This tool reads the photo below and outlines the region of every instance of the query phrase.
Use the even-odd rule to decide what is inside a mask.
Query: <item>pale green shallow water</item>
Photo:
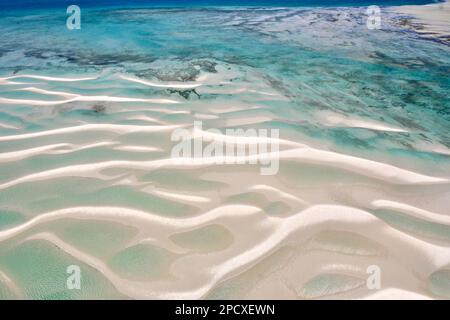
[[[320,149],[388,164],[419,174],[446,179],[450,178],[450,46],[423,38],[399,25],[401,15],[383,7],[382,30],[367,30],[365,8],[175,9],[127,9],[82,10],[82,30],[70,31],[65,28],[65,10],[3,13],[1,17],[0,60],[0,108],[0,298],[59,299],[177,298],[338,298],[363,297],[373,293],[364,287],[367,265],[380,265],[386,277],[382,288],[396,288],[434,298],[448,298],[448,267],[450,183],[407,182],[399,172],[388,179],[365,170],[356,170],[354,162],[347,159],[342,166],[321,162],[330,155],[308,161],[282,158],[277,176],[260,176],[258,167],[246,165],[183,167],[153,167],[140,164],[171,157],[170,125],[192,126],[194,120],[202,120],[204,128],[280,129],[280,138]],[[373,201],[387,200],[434,213],[442,220],[434,221],[428,216],[412,217],[413,209],[374,208]],[[81,290],[66,289],[67,265],[79,265],[83,274]],[[162,85],[199,84],[195,91],[151,86],[120,78],[125,76]],[[177,104],[150,102],[113,102],[103,97],[175,100]],[[46,105],[33,105],[69,99],[67,95],[103,96],[95,101],[77,101]],[[304,213],[305,209],[323,205],[335,205],[324,212]],[[351,220],[346,221],[346,208],[362,209]],[[90,78],[80,81],[29,77]],[[401,251],[389,243],[401,243]],[[331,212],[335,218],[321,218]],[[245,213],[251,207],[260,211]],[[393,130],[379,129],[380,124]]]

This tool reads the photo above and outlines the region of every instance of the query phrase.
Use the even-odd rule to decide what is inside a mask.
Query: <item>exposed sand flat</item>
[[[142,115],[137,115],[135,116],[131,116],[126,119],[129,120],[135,120],[148,122],[161,124],[162,125],[167,125],[167,123],[159,120],[155,118]]]
[[[15,90],[18,91],[25,91],[37,93],[47,95],[52,95],[63,96],[69,98],[76,97],[79,95],[75,94],[66,92],[56,91],[51,91],[38,88],[34,87],[28,87],[24,88],[19,88]]]
[[[245,144],[252,145],[264,143],[267,144],[276,144],[285,145],[293,147],[304,147],[307,145],[291,141],[277,138],[257,136],[250,136],[240,135],[242,136],[234,135],[234,136],[230,134],[226,135],[218,132],[201,130],[201,128],[194,128],[192,137],[196,138],[201,137],[207,139],[211,139],[208,141],[216,141],[225,143],[238,144]],[[236,134],[239,133],[232,131]]]
[[[0,104],[13,104],[11,105],[19,104],[45,106],[47,105],[50,106],[62,104],[79,101],[92,102],[147,102],[152,103],[175,104],[180,102],[175,100],[169,99],[150,99],[127,97],[101,96],[88,96],[67,92],[46,90],[44,89],[33,87],[27,87],[15,89],[15,91],[24,91],[36,93],[44,95],[57,96],[61,96],[67,98],[67,100],[53,101],[40,100],[18,99],[14,99],[4,98],[0,97]]]
[[[18,99],[0,98],[0,104],[19,105],[51,106],[65,104],[71,102],[81,101],[92,102],[143,102],[163,104],[176,104],[181,102],[169,99],[150,99],[121,97],[99,96],[82,96],[78,95],[73,98],[65,100],[54,101],[32,100],[22,99]]]
[[[390,288],[378,291],[361,299],[370,300],[431,300],[432,297],[425,295],[396,288]]]
[[[307,148],[293,149],[284,151],[277,153],[267,153],[248,156],[193,158],[182,157],[178,158],[170,158],[151,161],[122,161],[120,160],[70,166],[50,170],[24,176],[15,180],[9,181],[0,185],[0,190],[9,188],[19,184],[63,177],[77,176],[88,177],[95,177],[99,179],[112,179],[101,173],[102,170],[110,168],[130,168],[146,170],[155,170],[162,167],[171,168],[183,168],[209,166],[242,163],[256,163],[261,160],[281,159],[291,159],[303,163],[307,163],[338,168],[369,177],[382,180],[389,183],[400,184],[414,184],[418,185],[437,184],[449,184],[450,180],[446,178],[428,176],[413,172],[390,165],[369,160],[306,147]]]
[[[231,205],[213,209],[198,216],[190,218],[169,218],[133,209],[112,207],[83,207],[69,208],[43,214],[19,226],[2,231],[0,231],[0,241],[10,238],[36,225],[50,221],[66,217],[72,217],[86,219],[110,219],[133,224],[137,226],[145,224],[155,227],[158,225],[181,230],[188,229],[212,222],[220,218],[231,219],[237,216],[243,217],[250,215],[262,215],[261,210],[256,207],[244,205]],[[125,218],[125,222],[121,220]]]
[[[390,165],[370,160],[336,153],[328,151],[315,149],[310,147],[293,149],[280,152],[280,158],[293,159],[302,162],[324,165],[351,171],[360,174],[393,183],[406,184],[410,183],[417,184],[449,183],[450,181],[448,178],[432,177],[413,172]]]
[[[50,81],[57,82],[75,82],[93,80],[97,79],[97,77],[88,77],[78,78],[58,77],[51,77],[47,76],[33,75],[28,74],[24,75],[15,75],[7,77],[1,78],[0,79],[1,80],[16,79],[25,78]]]
[[[28,139],[42,137],[52,135],[68,134],[73,133],[89,131],[108,131],[120,134],[136,132],[146,132],[169,131],[180,127],[178,125],[166,126],[150,126],[128,125],[102,124],[86,124],[84,125],[76,126],[57,129],[32,133],[16,135],[2,136],[0,137],[0,141],[10,141]]]
[[[164,197],[164,198],[174,200],[181,201],[187,203],[199,202],[200,203],[207,203],[212,201],[209,198],[189,195],[179,194],[172,192],[170,192],[159,190],[153,187],[147,187],[149,188],[144,188],[142,191],[152,194]]]
[[[38,234],[24,239],[28,241],[40,238],[49,241],[76,258],[102,272],[114,285],[118,290],[130,297],[137,298],[193,299],[204,297],[219,281],[239,273],[265,256],[274,252],[293,241],[302,242],[321,231],[329,228],[348,231],[353,230],[363,233],[370,239],[383,245],[396,257],[413,264],[411,272],[427,277],[429,273],[450,263],[450,256],[447,248],[428,243],[394,229],[370,214],[358,209],[343,206],[315,205],[293,216],[285,218],[268,217],[257,208],[249,206],[223,206],[195,217],[183,219],[172,219],[145,212],[124,208],[89,207],[69,208],[43,214],[20,226],[0,232],[0,241],[15,237],[35,226],[70,217],[80,219],[117,221],[122,224],[135,226],[143,233],[158,239],[160,243],[166,242],[169,235],[212,223],[219,223],[235,231],[236,241],[229,249],[210,255],[188,256],[179,260],[172,266],[171,271],[177,278],[150,282],[136,282],[122,279],[110,269],[100,260],[80,251],[49,233]],[[317,269],[312,263],[306,273],[329,272],[339,270],[361,275],[365,265],[333,264]],[[254,225],[255,233],[250,238],[238,231],[244,220],[246,225]],[[295,268],[288,272],[295,276]],[[423,294],[417,291],[416,298]],[[265,223],[254,224],[258,221]],[[235,221],[239,216],[239,223]]]
[[[162,88],[186,89],[191,89],[199,87],[203,84],[199,83],[194,83],[190,84],[182,83],[157,83],[144,80],[127,76],[121,76],[119,78],[129,81],[141,84],[148,86]]]
[[[33,156],[43,154],[62,154],[79,151],[92,148],[110,146],[116,144],[115,142],[99,142],[91,144],[78,146],[73,144],[63,143],[43,146],[30,149],[17,151],[0,153],[0,163],[15,161],[26,159]]]
[[[190,114],[190,111],[184,110],[173,110],[166,108],[152,107],[151,111],[157,112],[163,114],[171,115],[178,114]],[[118,113],[125,112],[130,112],[139,111],[148,110],[148,107],[146,106],[144,107],[139,107],[141,108],[135,107],[131,108],[127,107],[122,107],[121,110],[118,111]]]
[[[7,129],[11,129],[15,130],[19,128],[17,127],[9,124],[1,123],[0,122],[0,127],[3,128]]]
[[[446,43],[450,43],[450,5],[448,0],[446,2],[424,5],[402,6],[394,7],[395,11],[413,16],[413,22],[421,26],[419,27],[413,25],[413,29],[417,32],[426,36],[434,37],[439,39]]]
[[[142,146],[133,146],[129,145],[131,146],[120,146],[114,147],[114,150],[128,151],[133,152],[162,152],[163,150],[159,148],[154,147]]]
[[[450,216],[437,214],[429,211],[418,208],[405,204],[392,201],[382,200],[377,200],[370,203],[374,208],[383,209],[388,209],[400,212],[416,218],[423,219],[432,222],[446,225],[450,225]]]
[[[303,205],[307,205],[307,203],[303,200],[294,195],[291,194],[278,189],[267,185],[253,185],[253,186],[248,189],[251,190],[256,190],[261,191],[267,195],[268,197],[273,196],[275,197],[273,198],[279,198],[277,197],[284,198],[290,200],[292,200]]]
[[[12,99],[2,102],[1,122],[18,128],[0,135],[0,287],[10,278],[26,298],[55,297],[65,290],[66,274],[62,271],[63,282],[47,270],[64,270],[68,264],[80,265],[83,273],[82,287],[91,272],[108,284],[105,290],[93,281],[94,296],[113,292],[132,299],[186,299],[209,298],[242,299],[344,299],[443,298],[447,292],[432,289],[433,282],[444,283],[450,260],[450,222],[447,210],[449,202],[450,168],[444,154],[424,153],[420,150],[447,150],[427,123],[417,124],[408,112],[414,108],[379,108],[378,102],[364,100],[360,85],[367,85],[364,92],[376,99],[383,95],[388,103],[393,96],[383,89],[392,82],[384,82],[383,74],[366,69],[342,69],[341,64],[328,65],[319,54],[311,68],[308,56],[301,56],[304,63],[296,76],[291,60],[285,67],[300,81],[291,83],[285,76],[249,65],[208,61],[201,68],[185,58],[174,73],[170,65],[144,72],[108,68],[92,81],[81,75],[69,79],[33,77],[20,87],[0,86],[0,96]],[[365,286],[370,264],[380,266],[382,290],[374,291]],[[192,147],[196,156],[174,151],[174,132]],[[36,103],[53,103],[52,99],[76,102],[61,106],[35,108]],[[275,175],[262,175],[260,171],[275,162],[280,165]],[[204,147],[214,140],[224,152],[207,153]],[[179,102],[158,105],[148,102],[155,97]],[[93,107],[97,98],[105,100],[99,113]],[[279,24],[286,28],[292,22],[281,14]],[[354,82],[351,92],[341,85],[350,80]],[[401,80],[401,88],[407,94],[409,83]],[[200,139],[204,141],[201,158],[197,149]],[[45,275],[30,279],[28,266],[33,267],[33,275]],[[301,12],[295,12],[295,23],[301,23]],[[429,96],[437,95],[430,83]],[[225,152],[231,146],[240,152]],[[326,20],[337,15],[326,12]],[[339,29],[339,21],[330,25]],[[370,83],[361,77],[370,75]],[[411,94],[411,102],[419,98]],[[15,268],[21,262],[24,268]]]
[[[347,127],[360,128],[380,131],[395,132],[408,132],[406,129],[398,128],[373,121],[362,120],[360,119],[355,119],[338,114],[334,114],[330,112],[321,112],[324,124],[326,125],[340,127],[338,126]]]

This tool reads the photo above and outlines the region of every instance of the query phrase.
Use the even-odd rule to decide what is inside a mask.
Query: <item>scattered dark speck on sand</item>
[[[177,60],[178,63],[181,64],[176,67],[170,68],[158,66],[150,68],[138,72],[135,74],[139,77],[147,79],[155,78],[161,81],[183,81],[181,82],[195,81],[199,75],[203,71],[209,73],[217,73],[216,67],[217,63],[212,61],[204,60],[197,60],[185,62],[181,60]]]
[[[97,104],[92,107],[92,111],[97,114],[101,114],[105,113],[106,110],[106,106],[105,106],[101,104]]]
[[[168,89],[168,92],[172,94],[175,93],[179,94],[181,96],[185,99],[189,99],[192,93],[193,94],[194,94],[200,99],[201,96],[199,95],[195,89],[180,90],[174,89]]]
[[[406,18],[402,18],[399,20],[399,24],[402,26],[410,26],[412,25],[411,20],[411,19]]]

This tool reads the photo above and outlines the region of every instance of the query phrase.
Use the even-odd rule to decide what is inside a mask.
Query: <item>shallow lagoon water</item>
[[[0,297],[43,299],[92,298],[366,298],[375,293],[364,286],[367,266],[378,265],[382,271],[382,293],[400,289],[406,296],[448,298],[447,276],[449,266],[450,130],[450,46],[426,39],[401,25],[404,17],[387,7],[382,8],[382,30],[367,30],[366,7],[317,8],[313,7],[267,8],[142,8],[87,8],[82,10],[82,29],[71,31],[65,28],[66,10],[3,11],[0,21],[0,152]],[[261,176],[258,165],[168,165],[173,143],[169,137],[177,126],[191,128],[195,120],[202,120],[204,128],[280,129],[280,171],[274,176]],[[70,291],[65,287],[67,265],[80,265],[83,274],[82,291]]]

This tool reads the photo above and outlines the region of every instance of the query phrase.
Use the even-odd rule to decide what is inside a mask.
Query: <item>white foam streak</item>
[[[42,80],[57,82],[74,82],[85,81],[94,80],[98,78],[96,77],[88,77],[78,78],[58,77],[54,77],[35,75],[14,75],[8,77],[0,78],[0,80],[19,79],[24,78]]]
[[[378,131],[397,132],[409,132],[401,128],[397,128],[392,126],[390,126],[372,121],[348,118],[337,114],[330,114],[325,116],[326,121],[328,125],[339,127],[340,126],[345,127],[360,128],[374,130]]]
[[[191,84],[183,83],[164,83],[164,84],[146,81],[144,80],[131,77],[122,75],[120,77],[121,79],[141,84],[148,86],[160,88],[164,88],[185,89],[193,89],[201,86],[203,84],[195,83]]]
[[[24,88],[20,88],[15,90],[18,91],[25,91],[37,93],[47,95],[54,95],[68,97],[68,98],[77,97],[78,95],[76,94],[58,91],[51,91],[34,87],[28,87]]]
[[[123,134],[139,132],[154,132],[169,131],[180,127],[176,125],[168,126],[170,125],[160,126],[151,126],[129,125],[103,124],[86,124],[84,125],[76,126],[57,129],[25,134],[4,136],[0,136],[0,142],[5,141],[11,141],[28,139],[56,135],[68,134],[91,131],[101,131],[112,132],[118,134]]]
[[[0,122],[0,126],[1,128],[10,129],[16,130],[19,128],[17,127],[9,124],[1,123]]]
[[[64,143],[49,145],[23,150],[8,152],[0,153],[0,162],[9,162],[22,160],[34,156],[44,154],[62,154],[74,152],[92,148],[110,146],[116,144],[116,142],[100,142],[91,144],[83,145],[79,145]]]
[[[147,192],[151,194],[159,196],[170,200],[186,202],[187,203],[208,203],[212,201],[209,198],[205,197],[196,196],[183,194],[176,193],[159,190],[153,187],[150,187],[142,189],[143,192]]]
[[[37,100],[21,99],[14,99],[4,98],[0,97],[0,104],[21,105],[47,106],[59,105],[77,101],[94,102],[144,102],[162,104],[176,104],[181,102],[169,99],[150,99],[138,98],[124,97],[102,96],[86,96],[78,95],[66,100],[50,101]]]

